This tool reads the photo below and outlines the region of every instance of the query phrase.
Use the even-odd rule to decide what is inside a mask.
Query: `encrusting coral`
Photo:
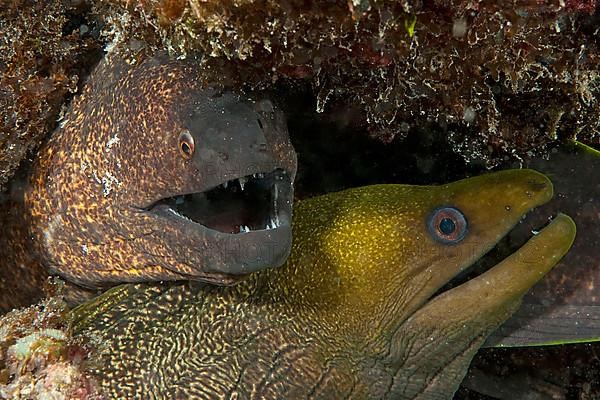
[[[219,75],[233,69],[240,83],[251,87],[268,88],[281,81],[291,89],[297,81],[310,82],[318,110],[327,112],[332,103],[358,107],[363,113],[361,121],[372,135],[384,140],[405,134],[412,128],[433,122],[446,129],[453,147],[467,159],[482,159],[491,167],[510,155],[517,159],[543,153],[546,144],[556,139],[576,138],[598,144],[600,131],[600,104],[597,100],[600,84],[597,32],[598,13],[596,1],[552,1],[541,3],[521,0],[509,3],[462,1],[410,2],[355,0],[346,2],[253,0],[205,1],[189,0],[118,2],[100,0],[95,3],[95,12],[104,17],[111,46],[120,44],[139,49],[167,48],[174,56],[200,55],[203,63]]]
[[[74,340],[68,327],[67,308],[65,303],[57,297],[51,297],[36,305],[15,311],[0,317],[0,399],[46,399],[51,400],[74,399],[98,400],[102,399],[93,380],[83,371],[82,363],[87,357],[89,345]]]
[[[0,191],[14,173],[22,160],[39,145],[48,132],[56,126],[56,120],[62,105],[68,96],[77,90],[81,75],[86,75],[90,64],[98,60],[100,45],[93,37],[90,28],[83,23],[82,16],[86,9],[85,2],[81,1],[56,0],[39,2],[17,0],[2,2],[0,8]],[[73,26],[74,21],[80,22]]]
[[[0,11],[0,183],[1,189],[20,163],[55,125],[64,101],[76,90],[101,55],[101,46],[107,51],[125,48],[138,55],[166,49],[175,57],[197,57],[206,67],[207,75],[234,77],[240,87],[293,90],[301,83],[309,86],[319,111],[330,112],[343,107],[361,111],[353,123],[384,141],[407,134],[411,129],[433,123],[444,129],[454,150],[466,159],[483,161],[489,168],[507,159],[517,160],[544,153],[547,144],[557,139],[576,138],[592,145],[600,145],[600,129],[598,24],[599,16],[597,0],[555,0],[542,3],[523,0],[506,3],[461,0],[428,2],[359,0],[345,1],[208,0],[78,1],[57,0],[33,3],[18,0],[7,3]]]

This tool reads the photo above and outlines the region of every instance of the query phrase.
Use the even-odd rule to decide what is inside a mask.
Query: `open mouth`
[[[535,229],[530,229],[535,225],[523,223],[530,219],[535,219],[530,216],[531,212],[521,217],[521,221],[502,237],[490,250],[471,265],[459,273],[450,280],[433,294],[430,299],[434,298],[440,294],[463,284],[481,275],[492,268],[512,254],[518,251],[531,237],[536,235],[553,220],[546,217],[543,221],[538,219]]]
[[[257,173],[229,180],[207,191],[180,195],[160,200],[150,209],[163,215],[167,213],[177,218],[198,224],[213,230],[231,234],[241,234],[255,231],[272,230],[284,225],[289,226],[291,214],[293,195],[291,179],[285,170],[281,169],[266,173]]]

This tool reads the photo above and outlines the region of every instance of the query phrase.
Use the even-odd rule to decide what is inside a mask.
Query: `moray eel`
[[[250,97],[204,81],[199,67],[192,61],[177,61],[159,55],[133,66],[117,56],[107,58],[94,70],[81,95],[75,98],[56,131],[39,153],[24,194],[22,214],[17,216],[12,235],[8,240],[8,248],[19,249],[15,262],[5,264],[0,271],[3,289],[0,295],[0,307],[7,309],[39,298],[40,287],[48,272],[82,288],[102,288],[124,282],[175,280],[197,280],[225,285],[235,283],[251,272],[280,265],[286,260],[291,246],[291,211],[293,195],[292,183],[296,170],[296,156],[289,139],[285,119],[269,100]]]
[[[375,185],[329,194],[295,203],[292,253],[284,266],[252,274],[249,279],[234,287],[217,287],[195,283],[160,285],[122,285],[73,311],[73,328],[77,336],[94,338],[98,349],[87,365],[109,398],[148,399],[293,399],[308,398],[331,399],[433,399],[450,398],[459,385],[474,354],[493,330],[513,313],[525,292],[565,255],[576,235],[573,220],[562,214],[509,258],[470,281],[436,295],[439,289],[492,248],[530,209],[552,198],[552,183],[543,175],[531,170],[509,170],[438,186]]]

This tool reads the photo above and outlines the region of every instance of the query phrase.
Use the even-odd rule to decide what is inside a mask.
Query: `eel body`
[[[98,351],[91,356],[87,367],[109,398],[148,399],[449,399],[458,387],[474,354],[490,333],[513,313],[525,292],[567,252],[575,236],[575,226],[568,216],[560,214],[518,251],[483,274],[452,289],[436,294],[445,284],[492,248],[528,211],[552,198],[552,184],[545,176],[531,170],[508,170],[439,186],[376,185],[348,190],[298,202],[294,209],[292,253],[282,268],[259,271],[237,286],[219,287],[192,282],[165,285],[141,284],[121,285],[72,311],[75,336],[93,339]]]
[[[40,151],[22,195],[16,195],[21,205],[11,208],[11,222],[2,240],[3,253],[14,255],[0,265],[0,310],[30,303],[40,296],[42,284],[48,273],[58,274],[75,288],[98,289],[124,282],[172,280],[197,280],[220,284],[233,284],[250,272],[283,264],[291,247],[291,204],[293,197],[292,183],[296,169],[296,156],[289,140],[284,115],[268,101],[205,83],[200,68],[192,61],[170,60],[159,55],[134,65],[116,56],[107,58],[93,71],[81,94],[74,99],[58,128]]]

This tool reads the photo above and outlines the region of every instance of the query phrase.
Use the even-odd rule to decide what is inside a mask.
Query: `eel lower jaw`
[[[193,280],[210,281],[214,277],[224,284],[229,284],[222,278],[226,275],[238,277],[268,268],[281,266],[291,251],[292,231],[291,224],[293,189],[290,174],[281,168],[267,172],[256,172],[220,183],[204,191],[178,195],[160,200],[143,212],[152,217],[151,223],[163,230],[162,236],[175,262],[166,262],[160,265],[178,274],[183,274]]]
[[[281,228],[289,229],[291,222],[293,195],[293,189],[291,179],[288,173],[282,169],[276,169],[270,172],[259,172],[229,180],[202,192],[188,193],[159,200],[147,210],[168,220],[172,223],[185,226],[189,229],[210,231],[214,234],[240,236],[258,232],[275,231]]]

